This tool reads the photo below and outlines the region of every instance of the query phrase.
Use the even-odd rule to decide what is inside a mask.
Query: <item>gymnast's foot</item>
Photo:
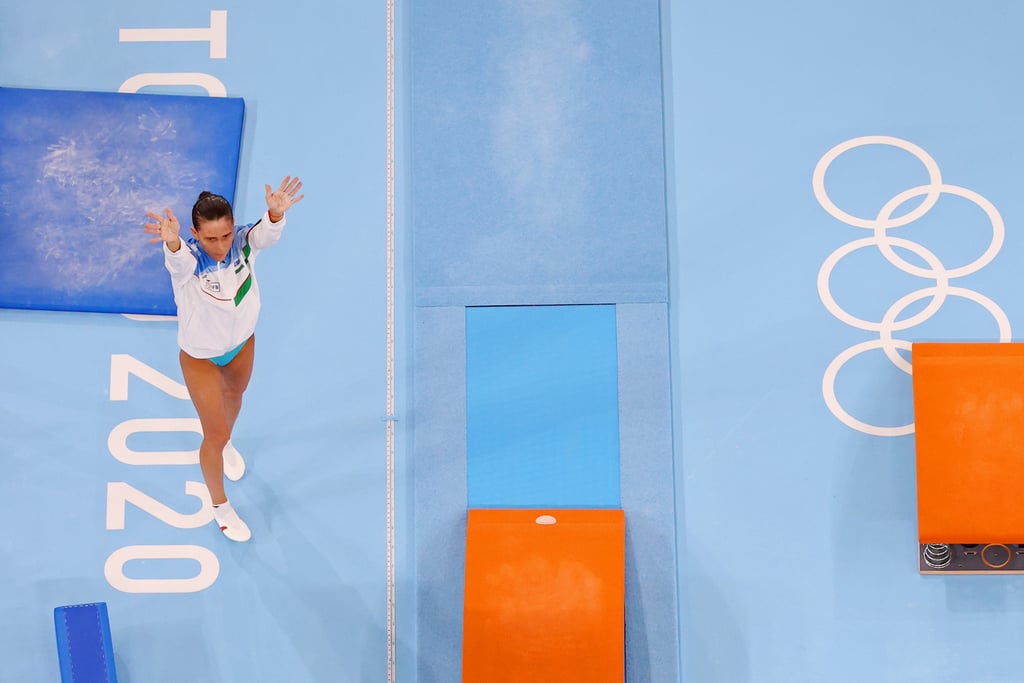
[[[223,460],[223,468],[225,476],[232,481],[238,481],[244,475],[246,467],[242,456],[229,440],[222,452]]]
[[[226,501],[222,504],[213,506],[214,517],[218,525],[225,536],[231,540],[238,542],[243,542],[248,541],[251,537],[251,532],[248,526],[240,518],[237,513],[232,507],[229,501]]]

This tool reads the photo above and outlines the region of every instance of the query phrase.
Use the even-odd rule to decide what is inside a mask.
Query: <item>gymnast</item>
[[[180,223],[168,207],[162,216],[148,211],[147,216],[156,222],[145,224],[145,232],[156,235],[150,242],[162,241],[165,267],[169,270],[177,310],[179,357],[185,383],[202,425],[203,437],[199,451],[201,470],[213,504],[214,517],[225,537],[241,543],[250,539],[251,531],[231,505],[224,490],[224,475],[235,482],[244,474],[245,462],[230,440],[253,369],[255,332],[260,306],[259,289],[253,267],[257,253],[277,242],[285,226],[285,213],[304,198],[299,178],[286,177],[276,190],[265,184],[266,213],[255,224],[235,226],[232,206],[223,196],[203,191],[192,208],[192,235],[183,241],[179,235]]]

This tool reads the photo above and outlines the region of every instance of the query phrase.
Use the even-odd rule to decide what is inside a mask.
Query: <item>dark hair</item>
[[[198,230],[200,220],[207,221],[214,221],[224,217],[230,217],[233,223],[233,213],[231,205],[223,196],[212,193],[208,191],[202,191],[199,196],[192,209],[192,225]]]

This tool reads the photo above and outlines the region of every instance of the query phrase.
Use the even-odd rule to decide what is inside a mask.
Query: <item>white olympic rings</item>
[[[815,197],[824,210],[847,225],[872,230],[873,236],[854,240],[840,247],[827,257],[819,271],[817,281],[819,295],[826,309],[839,320],[854,328],[878,333],[879,339],[856,344],[839,353],[826,369],[822,383],[823,397],[832,414],[849,427],[864,433],[880,436],[898,436],[914,433],[913,423],[892,427],[872,425],[857,419],[844,409],[836,396],[835,383],[839,370],[850,359],[866,351],[881,349],[894,365],[909,375],[912,371],[911,365],[897,350],[911,350],[911,342],[894,338],[893,333],[919,325],[933,316],[950,295],[977,302],[991,314],[997,323],[1000,342],[1009,342],[1012,336],[1009,320],[1000,307],[987,297],[975,291],[950,285],[950,280],[972,274],[991,263],[1002,247],[1005,235],[1005,225],[999,212],[986,198],[971,190],[943,182],[937,163],[927,152],[910,142],[890,136],[862,136],[843,142],[826,152],[815,167],[812,180]],[[888,145],[911,153],[923,164],[928,173],[929,183],[900,192],[885,203],[875,218],[862,218],[843,211],[830,198],[825,188],[825,175],[833,161],[847,151],[867,145]],[[831,292],[830,279],[834,268],[843,257],[865,247],[877,247],[887,261],[902,271],[913,276],[934,280],[934,285],[911,292],[893,303],[879,322],[864,320],[844,311]],[[992,224],[992,239],[984,252],[970,263],[951,269],[945,267],[935,254],[917,242],[888,235],[888,230],[907,225],[927,214],[944,194],[951,194],[971,201],[982,209]],[[919,312],[901,321],[897,318],[910,304],[929,297],[931,301]],[[927,264],[927,268],[912,264],[899,255],[892,247],[905,249],[916,254]],[[900,216],[893,216],[894,211],[910,199],[925,196],[919,206]]]

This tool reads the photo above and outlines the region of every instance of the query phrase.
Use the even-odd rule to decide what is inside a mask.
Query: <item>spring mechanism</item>
[[[925,564],[934,569],[943,569],[949,566],[952,560],[952,552],[949,544],[926,544],[923,554]]]

